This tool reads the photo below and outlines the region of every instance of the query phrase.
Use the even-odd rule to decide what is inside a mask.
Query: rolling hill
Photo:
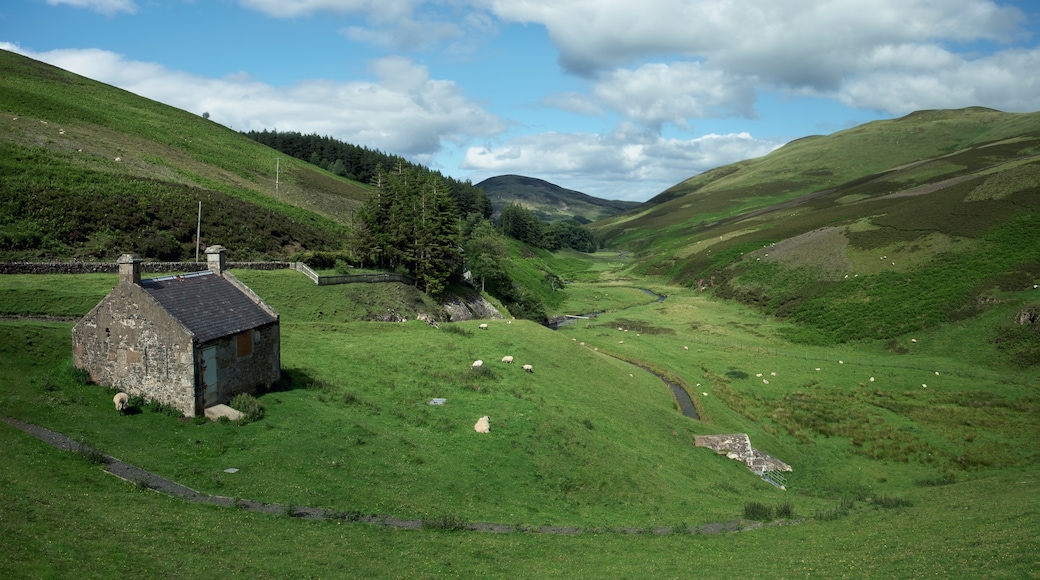
[[[1040,113],[1011,114],[979,108],[955,111],[921,111],[896,120],[875,122],[825,137],[811,137],[795,141],[769,155],[709,171],[670,188],[638,208],[590,225],[608,246],[638,250],[634,272],[665,277],[673,282],[713,290],[716,296],[734,298],[802,325],[799,341],[893,340],[906,333],[981,314],[1004,294],[1033,288],[1040,280],[1040,152]],[[1040,364],[1036,331],[1024,334],[1008,354],[1026,365]],[[1007,331],[993,329],[990,340],[1002,341]]]
[[[0,216],[0,259],[55,258],[109,258],[123,251],[135,251],[148,258],[171,259],[193,253],[198,205],[202,201],[202,243],[218,239],[238,259],[253,257],[282,257],[303,250],[338,250],[351,211],[358,207],[370,189],[273,151],[213,121],[6,51],[0,51],[0,185],[3,195]]]
[[[640,205],[636,202],[605,200],[576,191],[563,188],[544,180],[516,175],[504,175],[490,178],[478,183],[476,187],[483,189],[491,199],[494,213],[496,216],[506,204],[513,203],[530,210],[540,219],[550,221],[569,219],[573,218],[582,223],[587,223],[611,216]]]

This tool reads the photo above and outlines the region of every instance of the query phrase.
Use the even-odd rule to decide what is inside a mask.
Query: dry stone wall
[[[73,274],[96,273],[118,273],[118,264],[113,262],[8,262],[0,264],[0,274]],[[154,273],[193,272],[207,270],[209,265],[205,262],[141,262],[142,272]],[[292,268],[292,262],[227,262],[227,268],[234,269],[273,270]]]

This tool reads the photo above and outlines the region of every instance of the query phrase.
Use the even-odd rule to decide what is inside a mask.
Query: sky
[[[603,198],[643,201],[701,171],[766,154],[792,139],[834,132],[874,120],[895,118],[917,110],[984,106],[1008,112],[1040,111],[1040,2],[1030,0],[7,0],[0,7],[0,47],[211,119],[239,131],[264,129],[313,133],[403,156],[456,178],[476,183],[495,175],[520,174]]]

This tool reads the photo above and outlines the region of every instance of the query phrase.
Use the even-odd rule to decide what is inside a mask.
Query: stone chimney
[[[220,245],[208,246],[205,251],[207,256],[208,268],[215,273],[222,276],[226,268],[225,261],[225,248]]]
[[[138,285],[141,283],[141,266],[142,260],[133,254],[123,254],[117,261],[119,267],[120,283],[128,283]]]

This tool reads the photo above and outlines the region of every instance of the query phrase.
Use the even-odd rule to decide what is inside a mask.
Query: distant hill
[[[1036,288],[1040,280],[1040,113],[1014,114],[976,107],[959,110],[920,111],[898,119],[873,122],[831,135],[801,138],[766,156],[714,169],[677,184],[637,208],[589,225],[605,246],[635,250],[634,273],[659,276],[757,306],[766,312],[799,323],[797,341],[826,343],[865,339],[894,339],[902,334],[982,315],[992,303],[1023,300],[1024,320],[1040,303]],[[1011,326],[992,329],[992,339],[1023,365],[1040,365],[1040,325]]]
[[[506,175],[489,178],[475,185],[484,190],[492,202],[493,211],[496,216],[506,204],[513,203],[520,205],[534,212],[536,216],[545,221],[553,221],[573,218],[582,223],[587,223],[617,214],[640,205],[636,202],[605,200],[576,191],[563,188],[544,180],[516,175]]]

